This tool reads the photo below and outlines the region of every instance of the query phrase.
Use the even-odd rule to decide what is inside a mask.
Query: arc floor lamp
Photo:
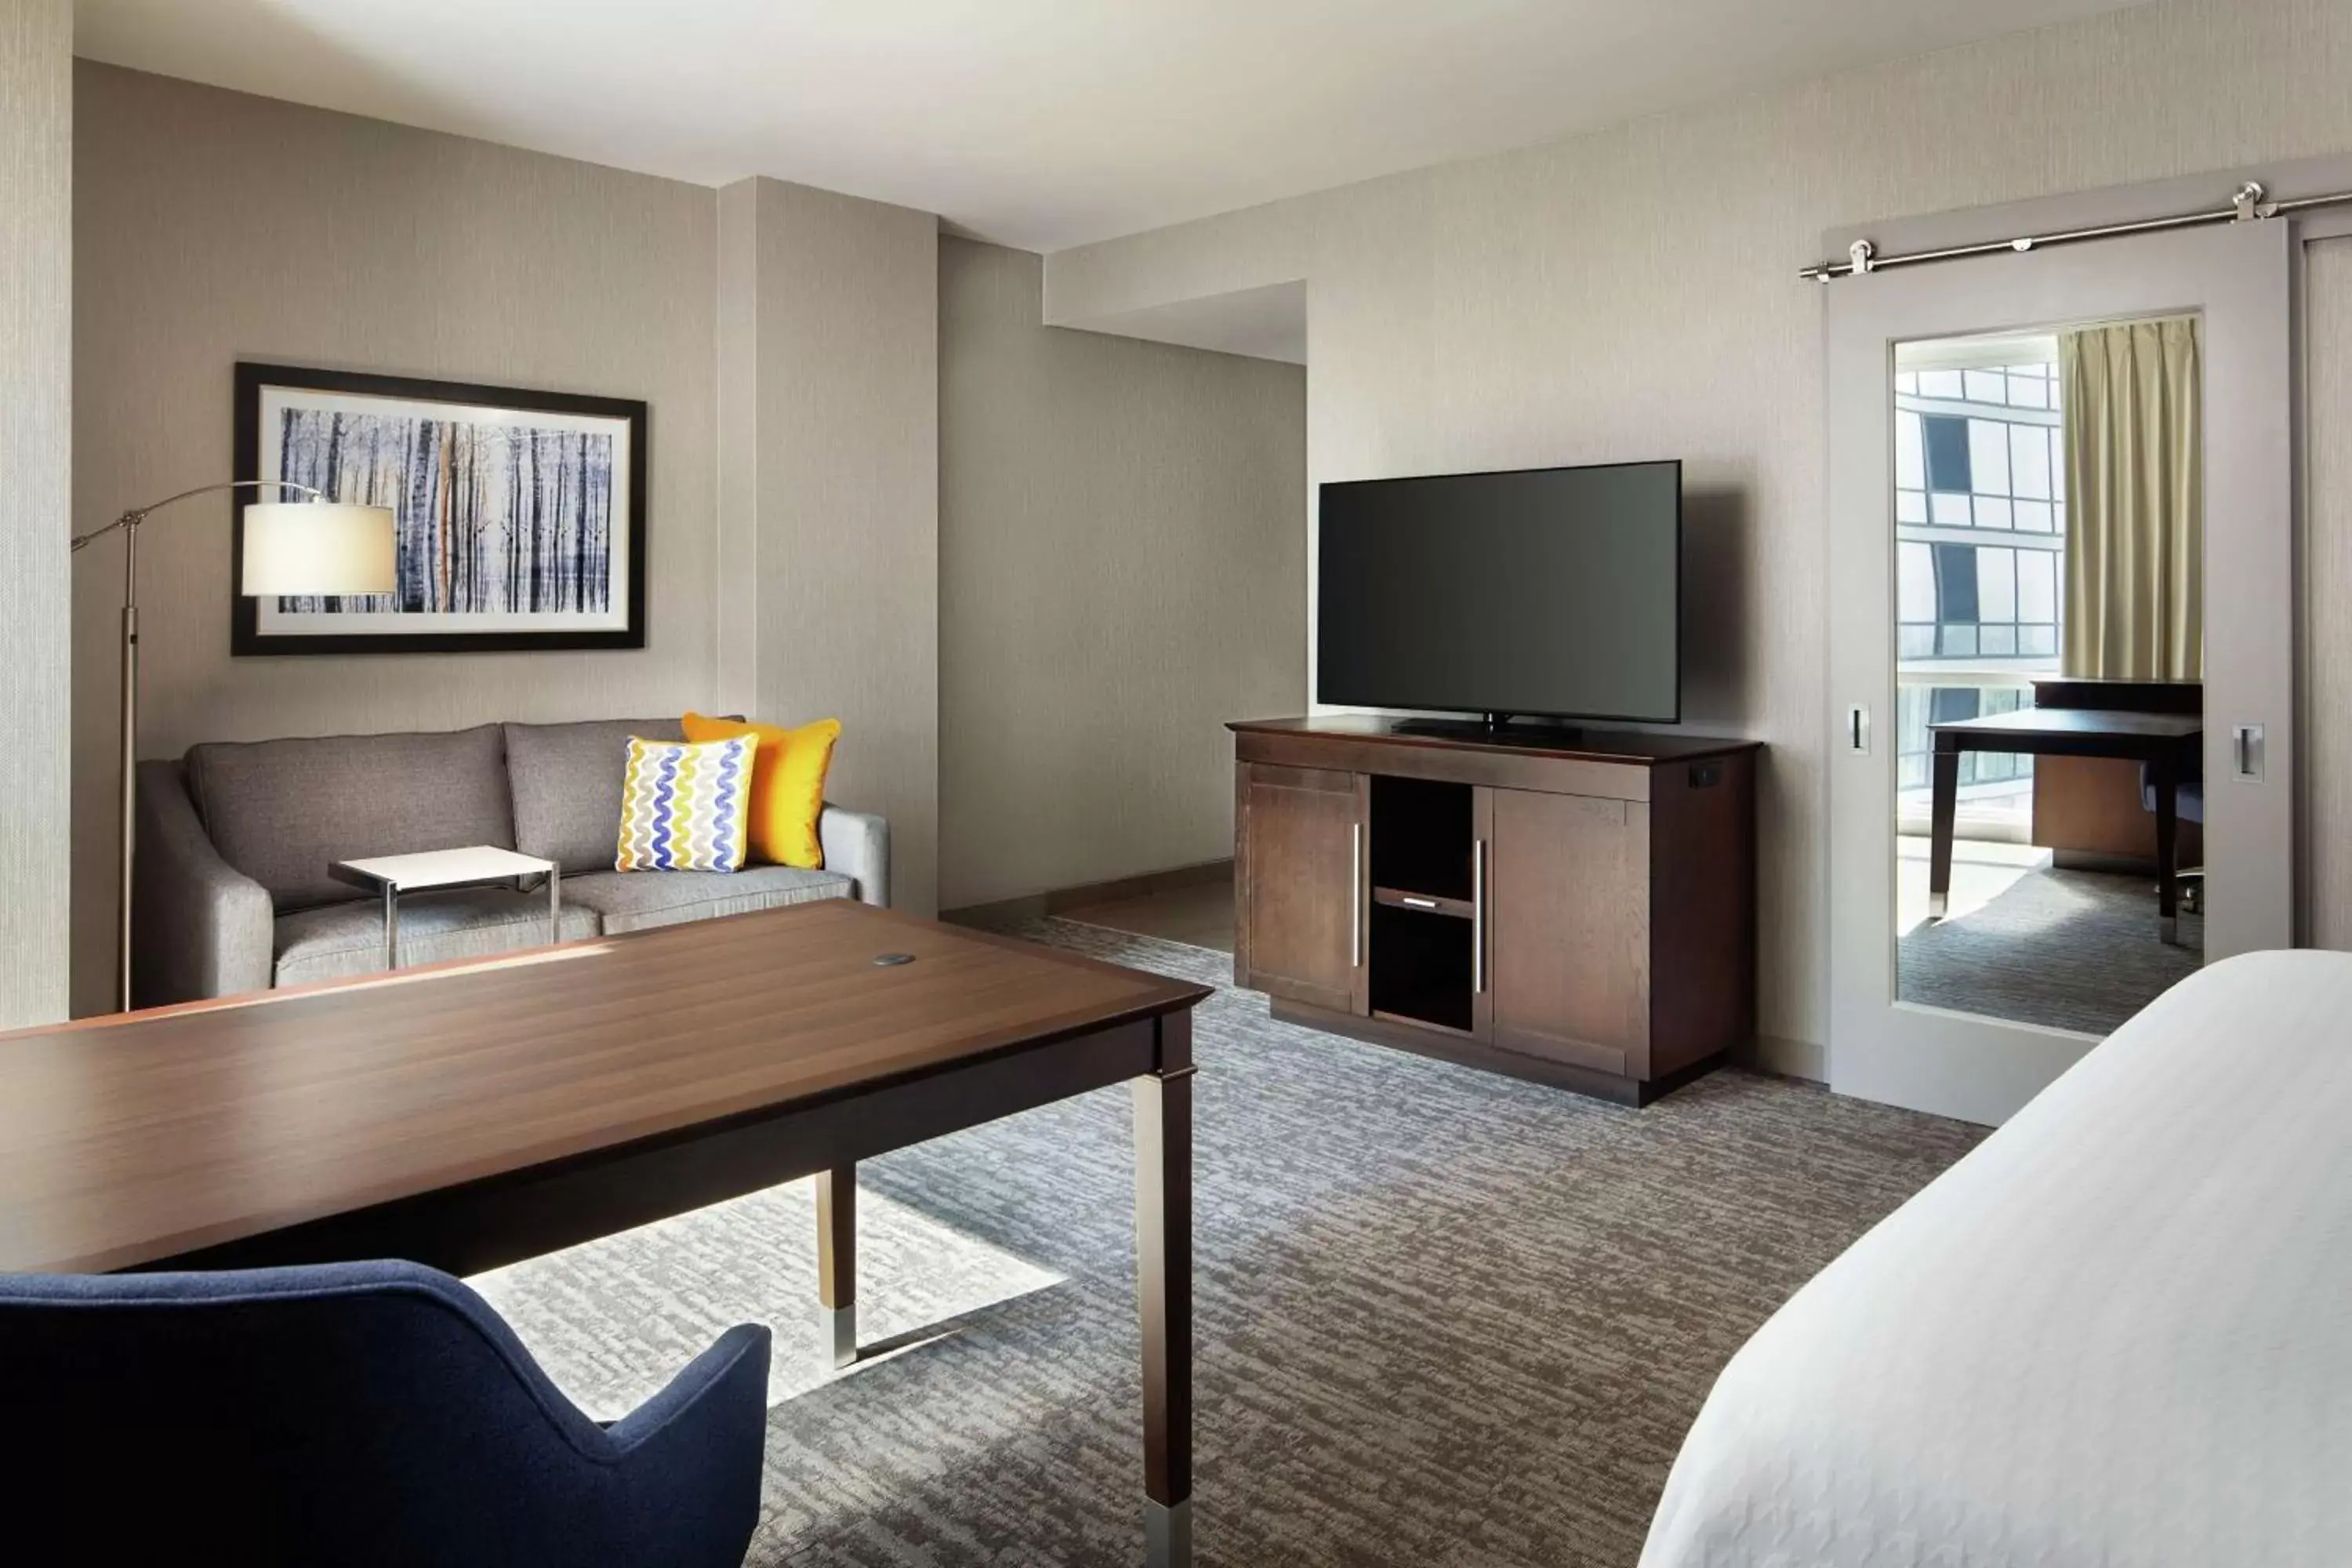
[[[257,501],[245,507],[239,593],[250,596],[387,594],[396,589],[395,520],[389,509],[335,501],[312,488],[281,480],[236,480],[197,488],[125,512],[111,523],[71,540],[73,552],[116,531],[124,534],[124,586],[121,625],[120,913],[116,1003],[125,1012],[131,1007],[132,917],[138,677],[137,545],[140,529],[152,512],[194,497],[252,487],[298,492],[311,499],[305,501]]]

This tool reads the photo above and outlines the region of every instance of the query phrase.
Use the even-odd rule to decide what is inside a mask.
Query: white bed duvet
[[[1643,1568],[1809,1568],[1819,1563],[1937,1568],[2352,1565],[2352,953],[2257,953],[2223,962],[2182,984],[2102,1044],[1970,1154],[1869,1233],[1794,1296],[1727,1366],[1682,1447],[1642,1558]]]

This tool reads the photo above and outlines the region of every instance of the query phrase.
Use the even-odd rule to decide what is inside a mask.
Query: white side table
[[[516,880],[543,875],[547,879],[549,942],[560,941],[560,868],[551,861],[488,846],[370,858],[333,863],[328,869],[333,879],[382,895],[386,969],[398,968],[398,898],[402,892],[491,885]]]

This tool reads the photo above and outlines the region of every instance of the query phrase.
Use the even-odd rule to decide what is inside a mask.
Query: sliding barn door
[[[2278,220],[2142,236],[1868,274],[1827,287],[1829,715],[1832,1087],[1838,1091],[1990,1124],[2001,1121],[2096,1043],[2096,1035],[2004,1021],[1973,1009],[1966,989],[1937,1006],[1903,1001],[1898,978],[1898,762],[1911,744],[1898,723],[1898,605],[1895,367],[1900,344],[2054,331],[2114,321],[2195,314],[2202,322],[2206,665],[2202,696],[2206,885],[2203,962],[2293,942],[2293,782],[2294,778],[2291,224]],[[1986,524],[1952,510],[1907,520],[1967,552]],[[2010,942],[2013,962],[2037,962],[2030,942]],[[2159,941],[2152,892],[2144,941]],[[1923,489],[1941,489],[1931,449]],[[2261,737],[2251,748],[2232,742],[2243,727]]]

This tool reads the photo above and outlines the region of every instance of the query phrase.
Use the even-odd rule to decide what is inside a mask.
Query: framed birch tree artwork
[[[235,477],[306,485],[333,500],[390,508],[397,522],[397,591],[387,595],[256,598],[232,595],[232,651],[236,656],[644,647],[646,543],[646,404],[637,401],[244,363],[236,365]],[[236,508],[233,561],[242,559],[242,507]],[[298,492],[261,493],[265,499],[299,500]]]

